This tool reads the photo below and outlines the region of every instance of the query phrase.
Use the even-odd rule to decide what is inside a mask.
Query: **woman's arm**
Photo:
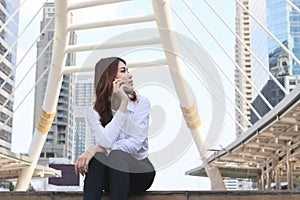
[[[97,144],[109,150],[117,139],[120,133],[121,127],[124,126],[126,119],[126,111],[128,103],[128,98],[124,91],[122,86],[120,86],[121,82],[117,79],[114,83],[113,96],[121,102],[119,106],[118,110],[112,120],[111,120],[104,128],[100,122],[100,117],[98,113],[93,109],[92,108],[87,110],[86,117],[88,123],[91,129],[91,132],[94,134],[96,141]]]
[[[129,137],[119,140],[115,142],[112,148],[115,149],[120,149],[126,152],[131,153],[137,153],[143,146],[144,141],[148,138],[149,121],[151,106],[149,101],[147,98],[143,97],[140,102],[140,104],[136,109],[134,116],[135,114],[135,116],[133,120],[131,120],[127,118],[125,123],[124,126],[120,127],[122,131],[126,133]]]
[[[100,122],[100,117],[98,113],[92,108],[91,108],[87,110],[86,114],[86,118],[87,122],[90,127],[92,133],[95,137],[96,141],[96,144],[101,146],[105,148],[111,148],[113,144],[116,140],[118,137],[120,133],[120,127],[124,126],[124,124],[126,120],[126,114],[120,111],[117,111],[115,115],[111,121],[104,128]]]

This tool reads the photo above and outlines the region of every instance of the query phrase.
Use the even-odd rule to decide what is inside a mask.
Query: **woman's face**
[[[129,72],[127,67],[126,66],[123,62],[119,61],[118,66],[118,72],[117,70],[116,78],[122,80],[120,81],[124,82],[125,87],[123,87],[124,89],[124,91],[129,92],[133,91],[133,83],[132,76]]]

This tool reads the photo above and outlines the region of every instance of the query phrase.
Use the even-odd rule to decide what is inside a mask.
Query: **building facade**
[[[251,59],[251,55],[249,51],[245,47],[242,42],[236,39],[235,50],[235,60],[239,67],[235,69],[235,84],[240,93],[237,91],[235,91],[235,102],[239,110],[235,111],[236,120],[238,121],[243,128],[247,128],[250,124],[245,120],[245,116],[250,121],[250,108],[245,99],[250,102],[252,102],[252,88],[251,84],[246,77],[247,77],[251,80],[252,76]],[[245,44],[251,49],[250,26],[250,17],[248,13],[244,12],[242,8],[236,3],[236,32],[243,42]],[[239,135],[244,132],[240,126],[236,125],[236,134]],[[249,0],[242,0],[243,5],[249,9]]]
[[[69,162],[73,162],[74,158],[74,108],[75,104],[74,100],[75,86],[75,76],[72,74],[65,74],[63,77],[61,88],[58,101],[56,114],[51,128],[49,132],[40,157],[40,163],[44,164],[49,162],[49,158],[56,158],[65,159]],[[43,9],[43,20],[41,21],[40,30],[44,32],[37,44],[37,57],[39,58],[36,69],[36,82],[38,82],[35,89],[35,109],[34,116],[35,122],[39,115],[44,96],[48,78],[48,68],[51,67],[52,49],[52,44],[47,47],[48,43],[53,39],[54,33],[54,22],[53,18],[55,14],[54,3],[46,3]],[[75,65],[76,59],[74,52],[67,55],[66,66]],[[75,32],[70,32],[70,44],[76,44],[77,39]],[[38,81],[41,77],[41,81]]]
[[[11,148],[13,112],[14,97],[13,96],[13,90],[15,86],[15,71],[16,67],[17,45],[13,43],[18,37],[19,14],[14,15],[14,17],[9,21],[5,27],[3,27],[9,18],[19,6],[20,2],[19,0],[0,0],[0,26],[5,28],[0,32],[0,97],[0,147],[10,150]]]
[[[254,13],[258,8],[264,8],[264,14],[261,20],[263,23],[273,35],[299,59],[300,57],[300,13],[284,0],[253,0],[254,4],[252,9]],[[288,93],[299,83],[300,67],[298,63],[269,35],[257,25],[252,27],[252,29],[257,31],[251,31],[251,37],[255,38],[252,43],[257,45],[257,48],[253,49],[260,57],[267,54],[258,50],[260,49],[267,49],[267,53],[268,59],[266,63],[270,72],[280,83],[284,87]],[[253,71],[253,75],[256,79],[255,83],[261,90],[262,95],[266,98],[273,107],[277,105],[285,96],[285,94],[270,76],[261,75],[265,73],[257,63],[252,63]],[[262,117],[271,110],[270,109],[259,95],[255,95],[253,106]],[[251,122],[254,123],[258,121],[258,117],[251,111]],[[292,0],[291,2],[300,9],[300,0]],[[260,11],[253,14],[259,15]]]
[[[282,90],[274,81],[270,79],[264,86],[261,92],[268,101],[274,107],[285,97],[285,93]],[[277,79],[282,86],[289,92],[293,90],[299,83],[300,85],[300,77],[299,75],[295,75],[293,76],[287,76],[277,77]],[[259,95],[254,100],[252,104],[255,109],[256,107],[256,109],[261,116],[263,116],[268,113],[270,109],[262,99]],[[254,123],[253,124],[259,120],[256,115],[252,112],[251,113],[251,123]]]
[[[248,39],[244,33],[250,33],[250,38],[251,50],[255,56],[252,55],[236,42],[236,60],[248,77],[252,80],[255,87],[248,84],[244,77],[241,77],[239,72],[235,72],[236,85],[251,104],[254,99],[253,106],[262,117],[269,109],[266,104],[258,94],[260,91],[273,107],[283,99],[284,95],[282,91],[280,92],[283,96],[279,95],[276,97],[270,96],[266,90],[278,91],[280,89],[277,84],[273,81],[268,73],[269,72],[277,78],[281,77],[290,76],[281,81],[283,86],[290,92],[290,87],[287,80],[292,80],[292,82],[297,82],[295,76],[299,75],[300,71],[300,66],[264,29],[253,17],[250,17],[249,22],[242,19],[248,19],[249,15],[237,3],[237,16],[236,21],[237,33],[243,40]],[[284,0],[246,0],[241,2],[250,10],[251,14],[263,24],[279,41],[300,59],[300,13],[294,9]],[[236,93],[236,104],[247,119],[250,119],[251,123],[256,122],[259,117],[255,115],[253,110],[247,105],[240,95]],[[236,119],[244,128],[247,125],[241,114],[236,111]],[[292,0],[291,2],[300,8],[300,0]],[[237,136],[241,133],[239,127],[236,128]],[[278,100],[273,99],[278,97]]]
[[[74,146],[75,160],[76,160],[78,156],[84,152],[87,148],[95,144],[95,139],[93,135],[91,135],[91,133],[90,129],[87,124],[85,118],[85,113],[87,108],[91,106],[93,101],[94,87],[94,74],[93,72],[89,72],[87,73],[81,73],[77,74],[76,78],[75,103],[75,129]]]
[[[267,22],[268,28],[280,41],[283,44],[291,51],[295,54],[298,59],[300,58],[300,13],[293,8],[284,0],[266,0],[267,18]],[[276,41],[270,37],[268,37],[268,42],[269,60],[270,64],[269,68],[273,75],[277,76],[295,75],[300,74],[300,66],[288,53],[284,51]],[[291,2],[300,8],[300,0],[291,0]]]

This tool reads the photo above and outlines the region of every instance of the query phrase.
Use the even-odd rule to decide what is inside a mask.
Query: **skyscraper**
[[[4,28],[0,33],[0,128],[0,147],[10,150],[11,148],[12,129],[13,111],[14,98],[12,93],[15,85],[15,71],[16,65],[17,47],[16,43],[13,47],[8,53],[8,51],[11,47],[18,36],[19,14],[16,14],[7,24]],[[0,27],[3,27],[9,18],[14,12],[18,8],[20,1],[18,0],[12,0],[8,1],[4,0],[0,0]]]
[[[252,17],[237,3],[236,21],[237,33],[247,45],[248,43],[252,51],[258,59],[252,55],[241,45],[239,41],[236,42],[236,61],[247,76],[251,79],[258,90],[256,91],[252,85],[248,83],[237,69],[235,75],[236,85],[248,101],[252,103],[253,99],[260,98],[260,100],[255,103],[254,107],[262,117],[270,109],[258,94],[262,89],[266,90],[266,88],[277,90],[279,89],[275,82],[270,80],[270,76],[267,71],[268,71],[276,77],[292,76],[286,79],[298,83],[297,79],[300,74],[300,66],[264,29],[256,20]],[[294,9],[291,5],[284,0],[242,0],[243,5],[250,10],[253,16],[257,19],[285,46],[296,55],[300,59],[300,13]],[[236,104],[244,115],[236,111],[236,120],[245,128],[247,125],[246,120],[241,116],[245,115],[249,121],[250,118],[252,122],[257,121],[258,118],[246,103],[242,96],[236,92]],[[269,99],[265,97],[274,107],[284,96],[280,95],[280,100]],[[292,0],[291,2],[300,8],[300,0]],[[289,85],[283,85],[289,93],[290,89]],[[237,134],[242,133],[237,125]],[[290,81],[281,81],[282,85]],[[255,121],[250,116],[255,117]]]
[[[300,57],[300,13],[293,8],[284,0],[266,0],[267,18],[267,27],[280,41],[283,44],[291,50],[299,60]],[[292,59],[290,55],[282,49],[279,44],[270,37],[268,37],[269,68],[272,73],[276,76],[296,75],[300,75],[300,65],[296,63],[296,61]],[[291,0],[291,2],[300,8],[300,0]]]
[[[252,88],[251,83],[247,80],[243,74],[243,71],[250,80],[252,78],[251,57],[250,53],[243,45],[238,39],[236,39],[235,52],[235,62],[239,65],[240,69],[236,68],[235,71],[235,84],[238,90],[244,95],[246,99],[250,102],[252,101]],[[249,47],[251,46],[250,35],[250,17],[248,13],[244,12],[242,8],[237,4],[236,7],[236,32],[243,42]],[[249,125],[245,119],[244,116],[250,121],[250,108],[246,101],[240,93],[237,90],[235,93],[235,102],[237,106],[240,111],[236,110],[236,118],[237,120],[243,128],[247,128]],[[243,131],[241,127],[237,125],[236,128],[236,134],[239,135],[243,133]],[[242,0],[243,5],[249,8],[249,0]]]
[[[300,13],[294,9],[291,5],[284,0],[253,0],[252,12],[257,16],[261,16],[260,20],[277,39],[294,54],[299,60],[300,56]],[[277,78],[280,83],[288,93],[300,82],[300,66],[280,45],[257,24],[253,23],[251,27],[251,36],[253,43],[257,45],[253,50],[264,62],[273,76]],[[261,66],[256,63],[252,63],[253,71],[253,76],[255,84],[260,88],[262,93],[273,107],[277,105],[285,96],[285,94],[279,86],[271,79],[269,75],[261,75],[264,73]],[[270,109],[260,96],[256,95],[253,102],[253,106],[261,116],[264,116]],[[254,123],[259,119],[252,111],[251,116],[251,122]],[[292,0],[291,2],[300,8],[300,0]],[[258,12],[259,8],[263,9]]]
[[[47,138],[42,151],[40,161],[46,161],[47,164],[49,158],[64,158],[68,162],[72,162],[74,159],[74,137],[73,139],[74,131],[74,103],[75,81],[75,76],[72,74],[65,74],[63,77],[61,88],[59,96],[56,114],[51,128],[47,136]],[[37,50],[39,59],[37,63],[36,74],[36,82],[42,76],[43,76],[40,82],[36,85],[35,92],[35,110],[34,115],[36,120],[39,115],[40,110],[43,100],[48,77],[48,73],[42,74],[50,67],[52,54],[52,44],[47,47],[48,43],[53,39],[54,33],[54,22],[53,18],[55,14],[54,3],[48,3],[44,5],[43,14],[43,19],[40,28],[41,32],[46,27],[37,45]],[[69,52],[66,62],[66,66],[75,65],[75,54]],[[77,40],[75,32],[71,32],[69,44],[75,44]],[[44,54],[41,53],[45,50]]]
[[[80,73],[76,76],[75,105],[75,128],[74,145],[75,159],[89,147],[95,144],[95,139],[93,135],[91,135],[90,129],[87,124],[85,118],[85,113],[86,109],[92,105],[94,89],[94,74],[93,72],[89,72],[87,73]]]

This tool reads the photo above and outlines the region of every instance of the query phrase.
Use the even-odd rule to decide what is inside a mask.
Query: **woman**
[[[104,191],[109,192],[111,200],[127,200],[130,193],[146,191],[152,185],[155,175],[155,170],[148,158],[148,137],[149,115],[151,107],[149,101],[146,97],[136,95],[133,89],[132,75],[128,71],[126,63],[123,59],[115,57],[102,59],[95,65],[95,79],[94,79],[96,99],[93,109],[88,109],[86,116],[87,121],[96,139],[96,146],[91,147],[78,157],[75,166],[76,174],[80,173],[86,176],[84,182],[84,200],[100,200]]]

